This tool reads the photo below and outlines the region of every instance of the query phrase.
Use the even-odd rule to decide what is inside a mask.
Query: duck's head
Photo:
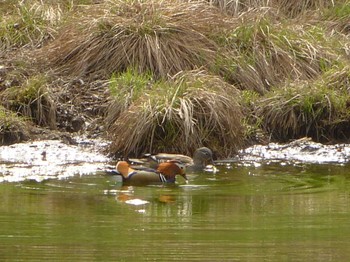
[[[193,159],[195,165],[198,166],[204,167],[209,164],[213,164],[213,154],[211,150],[209,148],[205,147],[200,147],[202,148],[199,148],[194,152]]]
[[[118,161],[116,165],[116,171],[120,174],[125,178],[127,178],[129,174],[133,172],[135,170],[131,168],[129,163],[126,161]]]
[[[160,163],[158,166],[157,171],[164,175],[167,179],[175,179],[176,175],[180,175],[181,176],[187,181],[188,181],[186,174],[186,169],[185,164],[184,164],[179,161],[174,160],[170,160],[170,161]]]

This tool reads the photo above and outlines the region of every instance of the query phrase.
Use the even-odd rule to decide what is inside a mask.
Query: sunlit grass
[[[317,140],[326,141],[338,138],[345,138],[349,136],[349,130],[350,110],[349,112],[350,100],[349,89],[350,75],[349,66],[339,70],[339,68],[330,70],[314,81],[307,81],[297,82],[287,85],[283,88],[273,89],[258,101],[256,110],[257,114],[263,121],[263,127],[267,132],[272,134],[275,139],[282,140],[286,140],[306,136],[310,136]]]
[[[0,144],[4,145],[11,144],[16,142],[20,142],[29,138],[29,133],[30,125],[26,120],[25,118],[17,116],[14,112],[8,110],[1,106],[0,107]]]
[[[309,134],[316,139],[331,139],[337,136],[346,137],[349,120],[347,113],[348,73],[350,52],[349,36],[349,0],[330,1],[320,0],[297,1],[275,0],[215,0],[211,1],[111,0],[102,1],[78,0],[41,1],[37,0],[19,1],[6,0],[1,2],[0,9],[0,92],[1,104],[16,114],[22,116],[38,125],[52,128],[56,127],[56,106],[62,114],[57,118],[66,122],[68,115],[63,112],[77,113],[90,123],[99,128],[99,117],[103,118],[108,137],[114,141],[110,152],[124,154],[139,154],[145,151],[167,150],[191,153],[198,146],[205,145],[219,150],[225,156],[229,155],[257,133],[265,132],[267,136],[283,140]],[[109,102],[98,105],[97,101],[106,101],[107,95]],[[86,113],[84,109],[97,114]]]
[[[189,152],[204,144],[213,148],[221,147],[221,154],[229,154],[238,149],[241,142],[242,128],[241,123],[242,113],[239,103],[239,92],[232,86],[215,76],[211,76],[200,71],[182,73],[167,81],[154,81],[146,77],[148,84],[141,86],[142,90],[138,90],[137,84],[129,87],[130,81],[123,82],[123,75],[116,81],[119,86],[119,94],[115,95],[108,110],[108,119],[115,121],[107,123],[109,127],[108,131],[113,138],[113,144],[110,151],[117,154],[132,154],[137,155],[143,152],[156,152],[160,150],[169,150],[177,152]],[[135,76],[135,84],[144,77]],[[129,92],[124,92],[126,87]],[[128,101],[127,106],[124,101]]]
[[[42,75],[38,75],[30,78],[25,81],[22,86],[15,86],[8,88],[0,94],[1,101],[4,107],[17,113],[22,116],[32,120],[36,124],[44,126],[48,126],[55,129],[56,123],[56,119],[55,104],[52,99],[50,95],[49,91],[47,87],[47,81],[46,77]]]
[[[349,35],[350,35],[350,1],[346,0],[348,1],[343,1],[335,2],[337,3],[333,6],[323,11],[322,16],[321,18],[324,20],[329,21],[328,24],[330,28],[334,30],[334,29],[344,34]]]
[[[194,4],[178,1],[108,1],[96,10],[90,10],[85,17],[76,18],[74,23],[64,29],[60,36],[49,48],[51,66],[60,67],[62,72],[80,76],[97,75],[109,78],[112,73],[121,72],[130,67],[136,68],[139,73],[151,72],[158,77],[166,77],[174,75],[183,70],[189,70],[210,65],[214,60],[216,48],[215,42],[209,39],[205,34],[210,34],[210,30],[223,23],[219,13],[209,6],[203,3]]]
[[[218,42],[223,47],[223,51],[217,61],[216,70],[229,81],[235,84],[244,90],[253,90],[262,94],[274,86],[279,86],[287,81],[300,80],[308,80],[316,77],[334,65],[345,61],[338,58],[346,53],[342,51],[342,43],[335,38],[329,39],[322,28],[315,26],[291,25],[274,21],[270,21],[268,17],[257,17],[255,21],[247,14],[247,20],[242,19],[232,31],[228,31]]]
[[[296,0],[292,1],[286,0],[208,0],[208,2],[217,7],[224,12],[233,15],[238,15],[250,9],[261,9],[272,8],[281,15],[294,18],[305,14],[309,12],[314,12],[320,9],[326,8],[333,5],[334,3],[333,1],[323,0]]]
[[[15,47],[27,46],[30,45],[36,47],[41,46],[44,42],[53,37],[55,31],[54,27],[61,19],[62,12],[59,6],[47,6],[41,3],[37,2],[31,4],[27,4],[23,2],[19,2],[13,8],[12,15],[8,16],[4,15],[2,20],[0,23],[0,36],[1,44],[0,48],[7,49]]]

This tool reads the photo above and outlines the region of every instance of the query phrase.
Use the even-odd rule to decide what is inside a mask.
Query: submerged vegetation
[[[21,141],[20,134],[13,140],[5,138],[31,124],[46,129],[74,132],[85,132],[92,136],[104,136],[111,140],[110,153],[118,155],[135,155],[163,150],[190,154],[199,146],[209,146],[222,157],[228,157],[247,144],[272,140],[284,141],[309,136],[318,141],[329,142],[349,139],[350,133],[350,1],[302,0],[295,1],[277,0],[239,0],[235,1],[215,0],[202,1],[116,0],[95,1],[77,0],[41,1],[37,0],[22,1],[4,0],[0,8],[0,96],[2,108],[0,116],[1,128],[0,133],[3,143]],[[31,135],[23,130],[23,139]]]

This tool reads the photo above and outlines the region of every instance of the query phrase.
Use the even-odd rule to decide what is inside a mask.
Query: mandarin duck
[[[203,171],[208,164],[212,165],[214,164],[212,151],[206,147],[201,147],[196,150],[193,155],[193,158],[185,155],[177,154],[161,153],[154,155],[148,155],[149,167],[156,168],[158,164],[165,161],[174,160],[178,161],[186,166],[187,172],[194,172]],[[140,164],[145,165],[145,161],[138,162],[134,160],[136,164]]]
[[[114,173],[122,176],[123,183],[129,185],[143,185],[152,184],[171,183],[175,183],[177,174],[181,176],[187,181],[185,165],[178,161],[172,160],[171,161],[163,162],[158,165],[156,169],[147,168],[141,169],[133,169],[127,161],[118,161],[115,169]]]

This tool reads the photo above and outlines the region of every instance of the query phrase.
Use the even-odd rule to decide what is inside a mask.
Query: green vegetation
[[[155,76],[165,78],[169,75],[174,75],[183,70],[190,70],[211,64],[215,54],[215,43],[201,32],[202,27],[209,29],[221,21],[217,11],[203,3],[197,3],[189,4],[184,2],[131,1],[122,2],[118,1],[110,1],[106,4],[101,6],[98,13],[95,9],[86,10],[86,16],[76,18],[64,28],[59,38],[47,47],[50,55],[51,66],[60,67],[60,73],[67,73],[78,76],[99,75],[107,79],[113,72],[122,72],[130,67],[134,67],[141,73],[152,71]],[[85,25],[81,28],[75,25]]]
[[[15,113],[8,110],[1,106],[0,107],[0,141],[2,145],[6,145],[18,142],[29,139],[29,136],[30,124],[27,122],[22,118],[17,116]]]
[[[202,71],[193,71],[179,74],[169,81],[159,80],[153,81],[147,76],[141,76],[136,74],[132,82],[129,71],[112,80],[113,88],[119,90],[112,98],[108,111],[107,119],[117,119],[108,124],[110,133],[114,135],[112,151],[139,154],[146,151],[172,150],[188,153],[197,148],[199,144],[204,143],[211,147],[221,146],[222,152],[228,154],[238,149],[241,142],[242,127],[241,122],[242,114],[239,102],[239,91],[218,77],[209,75]],[[147,83],[133,86],[132,90],[125,92],[131,82],[135,83]],[[117,83],[118,89],[114,84]]]
[[[281,141],[309,136],[318,141],[348,141],[350,135],[349,96],[350,87],[349,0],[330,1],[322,0],[295,1],[279,0],[241,0],[179,1],[117,0],[99,1],[77,0],[41,1],[37,0],[23,1],[5,0],[0,7],[0,58],[0,99],[7,112],[12,112],[44,128],[80,131],[84,125],[73,126],[75,121],[87,121],[90,135],[105,135],[113,142],[109,152],[118,155],[139,155],[145,152],[165,150],[191,154],[199,146],[209,146],[222,157],[231,155],[244,145],[271,139]]]
[[[55,128],[56,123],[55,106],[52,100],[46,86],[47,82],[46,78],[41,75],[37,76],[34,76],[26,81],[22,86],[16,86],[10,87],[3,91],[0,95],[1,100],[3,105],[8,109],[13,111],[24,117],[31,119],[35,123],[39,125],[50,126],[48,127]]]
[[[348,35],[350,30],[350,1],[337,1],[334,6],[332,6],[328,8],[323,11],[323,18],[328,24],[331,29],[335,29],[338,32]]]
[[[39,46],[51,38],[53,38],[54,30],[53,26],[58,23],[60,16],[60,9],[52,7],[41,5],[39,3],[25,4],[23,2],[19,2],[13,10],[12,15],[2,15],[2,19],[0,25],[0,38],[1,44],[0,48],[5,49],[10,49],[15,47],[28,46],[28,45],[35,46]]]
[[[245,12],[249,11],[251,9],[258,9],[262,13],[266,11],[266,8],[272,9],[280,15],[292,18],[296,17],[300,17],[306,13],[317,11],[324,8],[331,6],[333,2],[332,1],[316,0],[296,0],[292,1],[286,0],[236,0],[232,1],[222,0],[209,0],[209,2],[218,7],[224,12],[228,13],[232,15],[238,15]]]
[[[322,141],[329,140],[329,138],[346,139],[350,136],[349,128],[350,112],[349,108],[350,104],[349,84],[350,82],[350,68],[346,67],[342,69],[338,68],[333,68],[325,73],[313,82],[296,82],[285,87],[273,90],[261,99],[258,103],[256,113],[264,118],[264,126],[266,130],[279,140],[285,140],[305,135],[310,136]]]
[[[246,21],[245,18],[235,26],[233,30],[226,33],[220,40],[221,45],[225,47],[226,51],[221,54],[222,58],[218,67],[222,67],[219,71],[227,81],[234,83],[243,90],[253,90],[262,94],[269,90],[272,86],[278,86],[293,79],[304,80],[313,79],[332,66],[343,62],[338,56],[341,52],[342,44],[339,40],[327,37],[326,31],[317,26],[298,26],[280,23],[259,17],[252,21]],[[247,19],[253,19],[249,14],[245,14]]]

